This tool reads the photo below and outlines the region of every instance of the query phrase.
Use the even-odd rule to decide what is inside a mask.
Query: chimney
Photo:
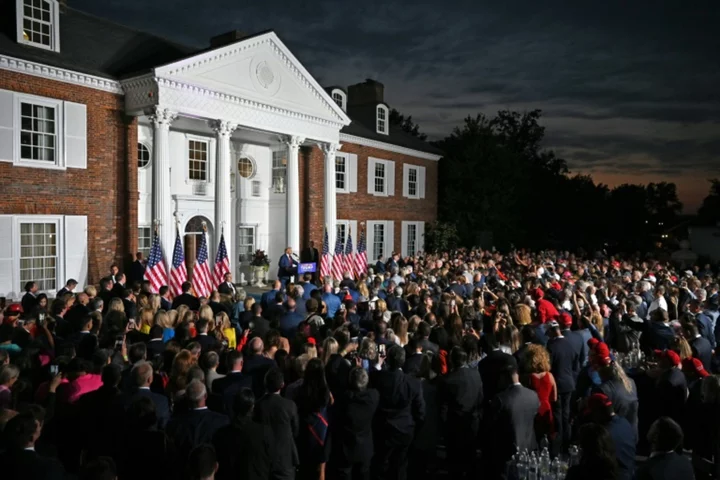
[[[365,105],[383,103],[384,101],[384,85],[372,79],[368,79],[363,83],[361,83],[348,87],[348,106]]]
[[[62,13],[66,13],[68,7],[67,4],[67,0],[59,0],[59,12]]]
[[[238,30],[234,30],[229,32],[215,36],[210,39],[210,47],[214,49],[242,40],[249,36],[249,35]]]

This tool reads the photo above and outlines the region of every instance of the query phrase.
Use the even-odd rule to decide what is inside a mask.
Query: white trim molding
[[[0,54],[0,70],[6,70],[31,75],[50,80],[53,80],[112,93],[122,95],[123,91],[119,82],[109,79],[64,69]]]
[[[375,140],[365,138],[343,133],[341,131],[340,136],[341,142],[374,148],[427,160],[439,161],[443,156],[420,151]]]

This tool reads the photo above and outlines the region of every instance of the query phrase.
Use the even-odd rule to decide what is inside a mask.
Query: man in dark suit
[[[439,353],[439,346],[429,340],[429,338],[432,328],[429,323],[423,321],[418,325],[416,335],[419,339],[418,342],[421,348],[423,353],[427,352],[431,352],[436,357]]]
[[[265,388],[267,392],[257,403],[255,407],[255,420],[262,424],[270,427],[273,432],[276,453],[270,478],[274,480],[291,480],[295,478],[295,469],[299,462],[299,458],[295,442],[299,432],[299,420],[297,407],[293,401],[284,398],[279,394],[284,385],[284,373],[278,368],[272,368],[265,376]]]
[[[236,289],[232,281],[232,274],[228,272],[224,276],[224,282],[217,286],[217,290],[220,294],[229,295],[235,297],[236,293]]]
[[[558,424],[558,431],[557,440],[561,443],[553,447],[557,450],[558,446],[564,451],[569,445],[571,432],[570,427],[570,411],[571,397],[576,385],[575,380],[579,374],[580,366],[580,359],[575,347],[562,333],[558,321],[551,320],[547,324],[547,332],[549,337],[547,348],[550,354],[551,370],[557,385],[558,400],[553,406],[553,414]]]
[[[703,367],[708,371],[711,371],[711,367],[713,354],[713,349],[709,341],[699,333],[697,325],[690,323],[686,323],[684,326],[685,338],[687,338],[693,353],[693,357],[698,358],[703,363]]]
[[[275,301],[276,294],[281,291],[282,286],[281,281],[277,280],[273,282],[273,288],[269,291],[262,294],[260,303],[263,310],[267,310]]]
[[[264,355],[264,343],[260,337],[255,337],[250,340],[248,346],[249,354],[244,357],[243,364],[243,372],[252,378],[253,392],[258,399],[265,394],[265,376],[268,371],[277,366],[276,361]]]
[[[33,314],[35,307],[37,304],[37,300],[36,296],[39,289],[37,282],[27,282],[25,285],[25,293],[22,298],[21,301],[24,317],[22,318],[28,318],[28,316]]]
[[[192,339],[200,344],[202,353],[213,350],[215,351],[220,349],[221,345],[216,337],[208,334],[208,329],[209,325],[207,320],[203,319],[199,319],[195,324],[197,333],[197,335]]]
[[[461,478],[465,476],[475,478],[476,458],[476,443],[483,400],[483,387],[481,378],[477,369],[469,368],[467,364],[468,355],[460,346],[454,346],[450,354],[451,372],[442,378],[438,388],[438,404],[441,410],[441,418],[446,428],[447,454],[452,478]]]
[[[226,361],[228,371],[227,375],[213,381],[211,389],[213,393],[222,397],[226,412],[232,419],[237,412],[232,411],[235,395],[243,389],[248,388],[252,389],[252,377],[243,373],[243,368],[244,362],[242,353],[235,350],[227,352]]]
[[[211,441],[217,430],[229,424],[229,420],[226,415],[209,410],[206,405],[207,395],[206,385],[199,380],[195,379],[188,384],[184,393],[190,408],[188,412],[171,418],[167,425],[166,431],[169,437],[173,439],[181,457],[186,459],[191,450],[197,446]]]
[[[292,248],[288,246],[285,250],[284,255],[280,257],[278,264],[278,271],[277,276],[281,283],[283,291],[293,275],[297,275],[297,270],[298,262],[292,257]]]
[[[189,282],[184,282],[181,287],[182,294],[176,297],[175,298],[172,304],[172,309],[177,309],[181,305],[187,305],[191,311],[195,311],[199,310],[200,306],[200,302],[196,297],[189,293],[192,288],[192,284]]]
[[[648,439],[651,444],[652,453],[646,462],[640,466],[637,472],[636,480],[661,480],[690,479],[694,478],[693,468],[689,459],[677,451],[682,446],[683,434],[681,427],[674,421],[668,417],[661,417],[652,424],[648,434]]]
[[[143,260],[143,256],[142,252],[137,252],[135,261],[132,263],[130,271],[130,283],[141,282],[144,280],[145,268],[145,264]]]
[[[319,263],[319,252],[317,248],[315,248],[314,241],[309,241],[309,247],[302,250],[300,257],[301,263],[312,263],[316,264],[316,270],[311,276],[313,282],[317,282],[318,277]]]
[[[131,376],[134,380],[135,387],[132,391],[125,394],[122,402],[125,409],[128,409],[136,398],[141,397],[149,397],[155,406],[158,423],[158,427],[164,429],[170,417],[170,411],[168,398],[163,395],[152,392],[150,388],[153,381],[153,368],[151,364],[143,361],[134,365],[131,372]]]
[[[481,341],[483,350],[488,354],[478,364],[478,370],[482,380],[484,402],[486,403],[492,400],[499,390],[500,376],[501,368],[508,364],[510,355],[503,352],[500,349],[495,335],[491,333],[484,334]]]
[[[507,479],[508,463],[518,447],[520,451],[535,449],[536,444],[534,422],[539,406],[539,400],[535,392],[522,386],[519,381],[518,366],[514,357],[508,356],[507,362],[504,366],[500,366],[500,386],[501,390],[489,403],[484,416],[484,430],[494,434],[484,436],[483,457],[488,460],[486,466],[491,473],[487,478],[502,479]]]
[[[369,376],[363,368],[355,367],[350,371],[348,384],[348,388],[337,398],[333,408],[333,416],[330,425],[330,432],[332,440],[332,446],[329,463],[330,477],[340,480],[362,479],[366,480],[370,479],[370,464],[374,452],[373,441],[372,422],[379,403],[379,394],[376,390],[368,388]]]
[[[161,355],[165,351],[166,345],[162,340],[163,332],[163,328],[159,325],[154,325],[150,330],[150,339],[147,343],[147,358],[153,360],[157,355]]]
[[[172,309],[172,304],[169,298],[169,287],[166,285],[160,287],[159,292],[161,299],[161,305],[160,307],[162,310],[169,311]]]
[[[379,393],[379,407],[374,419],[373,429],[375,449],[374,463],[375,477],[382,480],[392,479],[403,480],[407,479],[408,451],[413,439],[416,426],[423,424],[425,417],[425,404],[419,380],[403,373],[401,369],[405,362],[406,356],[404,349],[396,344],[386,352],[387,370],[374,370],[370,376],[371,384]],[[379,356],[379,365],[386,360]]]
[[[24,412],[10,419],[7,423],[3,432],[8,450],[0,458],[0,471],[3,479],[12,480],[38,479],[55,480],[61,480],[65,478],[65,472],[61,463],[56,459],[39,455],[35,450],[35,445],[42,432],[42,424],[32,412]]]
[[[126,286],[126,275],[120,272],[115,276],[116,281],[113,285],[111,292],[112,297],[117,298],[121,298],[121,299],[125,298]]]
[[[72,279],[68,279],[65,286],[58,291],[56,295],[56,298],[60,298],[67,293],[71,293],[72,294],[74,290],[78,283],[76,280]]]
[[[269,479],[275,452],[275,447],[272,429],[268,426],[253,421],[255,398],[250,388],[243,388],[235,395],[233,401],[233,409],[235,414],[230,425],[220,428],[213,437],[212,443],[217,453],[219,467],[216,478],[220,480],[227,480],[239,478],[247,480],[265,480]]]

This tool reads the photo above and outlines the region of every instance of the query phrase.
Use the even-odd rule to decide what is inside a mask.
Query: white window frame
[[[41,23],[49,24],[50,34],[50,45],[35,42],[24,38],[24,23],[25,15],[24,10],[25,4],[25,0],[16,0],[16,20],[17,42],[23,44],[56,52],[60,51],[59,5],[57,0],[44,0],[49,4],[50,12],[50,22],[45,22],[40,20]],[[26,17],[33,21],[39,21],[32,17]]]
[[[142,252],[145,259],[149,258],[149,253],[151,249],[153,236],[152,231],[152,226],[148,225],[138,225],[138,252]],[[141,239],[145,238],[148,240],[147,244],[147,248],[141,246]],[[148,229],[148,236],[141,235],[143,229]]]
[[[383,222],[374,222],[372,225],[371,231],[369,232],[370,236],[370,242],[372,246],[373,260],[376,261],[381,253],[385,257],[387,257],[388,252],[386,252],[387,238],[388,230],[387,225]],[[382,246],[382,252],[378,252],[376,240],[376,232],[378,227],[382,227],[382,233],[383,235],[382,242],[378,243]]]
[[[276,150],[272,150],[271,157],[271,184],[270,191],[275,194],[282,195],[287,192],[287,159],[289,152],[285,149],[278,149]],[[278,176],[277,178],[283,178],[283,187],[282,191],[276,190],[275,179],[276,178],[275,174],[276,170],[279,171],[283,170],[285,172],[283,177]],[[275,163],[276,155],[285,155],[286,162],[284,166],[275,167]]]
[[[262,196],[262,182],[259,180],[251,180],[251,196],[256,198]]]
[[[14,96],[14,116],[16,123],[15,139],[16,143],[16,149],[14,157],[14,165],[17,166],[48,169],[65,170],[64,131],[64,124],[65,118],[63,101],[34,95],[16,93]],[[22,113],[21,111],[23,103],[41,106],[55,109],[55,162],[51,162],[40,160],[22,159]]]
[[[18,292],[24,292],[20,273],[21,247],[21,224],[52,223],[56,225],[55,229],[57,238],[56,247],[56,290],[41,290],[44,292],[53,294],[66,284],[64,278],[65,272],[65,247],[64,242],[65,238],[63,216],[61,215],[18,215],[14,217],[13,227],[12,246],[15,260],[13,266],[14,272],[13,277],[15,280],[14,288],[19,288]]]
[[[39,282],[40,291],[55,291],[59,290],[58,286],[65,283],[61,279],[61,272],[60,267],[61,257],[64,250],[61,250],[62,244],[61,237],[64,236],[62,228],[62,217],[25,217],[24,220],[21,216],[17,223],[17,241],[19,250],[18,261],[18,276],[19,284],[15,285],[22,291],[26,282],[31,281]],[[55,289],[49,288],[45,288],[41,281],[50,279],[44,279],[40,280],[35,277],[23,280],[21,263],[22,261],[22,225],[25,224],[33,225],[38,224],[51,224],[55,226],[55,257]],[[49,258],[45,256],[36,257],[33,252],[33,256],[29,257],[32,261],[38,258]],[[31,267],[31,271],[35,269]]]
[[[424,239],[425,231],[425,223],[421,221],[403,221],[401,224],[401,255],[404,257],[411,256],[423,251],[425,243]],[[411,252],[410,245],[410,234],[411,228],[415,230],[414,252]]]
[[[416,199],[420,198],[420,169],[416,166],[412,165],[408,165],[407,170],[407,191],[408,193],[407,198],[411,198]],[[411,176],[413,171],[415,174],[415,192],[414,195],[411,191]]]
[[[252,259],[252,257],[257,249],[257,239],[258,225],[252,224],[242,224],[238,226],[237,237],[236,253],[239,259],[241,248],[240,248],[243,244],[241,241],[241,229],[252,229],[252,243],[250,244],[252,247],[251,252],[249,257],[243,260],[243,262],[250,262]]]
[[[185,145],[186,163],[185,174],[188,183],[203,183],[205,184],[210,183],[211,175],[211,159],[212,155],[210,139],[200,136],[186,135]],[[206,179],[204,180],[190,178],[190,142],[197,142],[206,144],[207,157],[205,162],[206,170]]]
[[[142,170],[144,170],[149,169],[152,165],[153,155],[152,148],[145,142],[138,140],[137,145],[138,143],[137,149],[138,159],[138,168]],[[149,154],[149,158],[147,164],[143,166],[139,166],[139,160],[140,146],[144,147],[148,150]]]
[[[388,107],[382,104],[378,104],[376,108],[376,129],[377,133],[387,135],[389,134],[389,111]],[[384,119],[381,118],[381,113],[383,113]]]
[[[368,157],[367,172],[369,182],[368,183],[368,193],[374,196],[386,197],[394,195],[395,170],[395,162],[389,160],[385,160],[372,157]],[[377,177],[376,174],[376,165],[380,164],[384,165],[384,173],[383,192],[376,192],[375,187]]]
[[[336,193],[350,193],[350,166],[349,155],[345,153],[336,152],[335,156],[336,158],[335,165]],[[344,169],[343,176],[344,174],[343,185],[344,183],[344,188],[337,187],[337,177],[338,173],[337,166],[337,161],[339,158],[343,158]]]
[[[346,111],[347,105],[347,96],[345,92],[339,89],[333,89],[331,93],[331,97],[334,102],[344,111]],[[340,101],[336,98],[336,94],[339,97]]]

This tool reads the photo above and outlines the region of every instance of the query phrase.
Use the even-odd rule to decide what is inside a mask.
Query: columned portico
[[[287,246],[291,247],[294,253],[299,253],[300,249],[300,203],[299,180],[299,150],[301,145],[305,139],[298,136],[289,136],[286,140],[288,147],[286,200],[287,202],[287,218],[286,222]]]
[[[154,106],[154,114],[150,117],[154,128],[154,137],[152,210],[153,225],[157,225],[159,229],[159,236],[167,269],[172,261],[174,226],[170,184],[170,154],[169,135],[170,125],[178,115],[170,109]]]
[[[231,122],[220,120],[211,122],[211,125],[216,134],[217,140],[217,154],[215,188],[215,226],[220,232],[224,234],[228,257],[231,266],[234,266],[237,261],[234,254],[234,227],[236,222],[232,221],[231,214],[230,161],[230,139],[233,132],[237,127],[237,124]],[[219,242],[220,235],[216,235]]]
[[[329,249],[334,249],[337,232],[337,212],[335,166],[335,154],[343,145],[331,143],[323,143],[319,144],[323,151],[325,156],[324,161],[324,170],[325,174],[324,183],[324,216],[325,228],[327,228]]]

